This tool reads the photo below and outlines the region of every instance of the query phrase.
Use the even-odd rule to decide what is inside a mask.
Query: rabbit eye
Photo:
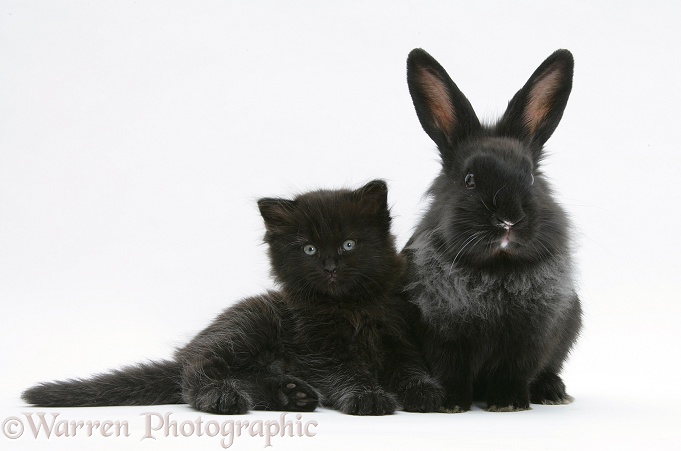
[[[303,247],[303,249],[304,253],[310,256],[315,255],[317,252],[317,250],[315,246],[311,244],[308,244]]]
[[[475,179],[474,174],[470,173],[466,175],[465,180],[465,185],[466,189],[471,189],[475,188]]]

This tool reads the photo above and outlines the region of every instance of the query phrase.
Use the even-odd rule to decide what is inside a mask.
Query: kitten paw
[[[407,384],[401,395],[402,407],[404,411],[413,412],[434,412],[438,411],[442,408],[444,400],[444,390],[440,384],[433,379],[427,377],[423,377],[415,380],[414,382]]]
[[[533,381],[530,387],[531,402],[536,404],[553,405],[559,405],[571,403],[575,399],[566,393],[565,386],[561,378],[556,373],[542,373]]]
[[[280,403],[281,410],[308,412],[315,410],[319,403],[319,393],[310,384],[292,376],[286,376],[280,381],[277,390],[277,398]]]
[[[376,390],[367,390],[350,393],[344,396],[339,400],[338,405],[339,410],[346,414],[355,415],[371,415],[373,416],[391,414],[397,409],[398,403],[392,395],[380,389]]]
[[[190,405],[198,410],[209,413],[222,414],[243,414],[247,412],[251,409],[253,403],[248,394],[238,389],[232,381],[217,381],[200,387],[196,390],[190,390],[187,397]]]

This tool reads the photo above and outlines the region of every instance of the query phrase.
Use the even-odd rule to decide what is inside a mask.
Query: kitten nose
[[[337,269],[337,265],[334,259],[330,258],[328,258],[324,260],[324,270],[329,273],[335,273]]]

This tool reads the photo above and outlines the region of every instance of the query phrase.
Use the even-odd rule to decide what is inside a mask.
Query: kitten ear
[[[267,229],[271,231],[276,228],[291,222],[291,214],[295,209],[297,202],[294,200],[290,200],[278,198],[263,198],[258,201],[258,207],[263,218]]]
[[[553,133],[561,119],[572,88],[574,61],[572,54],[566,49],[554,51],[535,71],[523,87],[515,95],[511,100],[498,126],[500,132],[528,142],[532,145],[535,159],[539,160],[541,148]]]
[[[370,182],[353,192],[354,196],[363,203],[368,204],[375,208],[376,210],[381,211],[388,212],[388,205],[387,201],[388,189],[386,182],[378,179]]]

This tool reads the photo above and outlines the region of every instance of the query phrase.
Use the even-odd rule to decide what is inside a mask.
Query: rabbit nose
[[[505,218],[496,216],[495,219],[495,226],[508,230],[515,226],[522,221],[525,217],[524,215],[519,218],[520,219],[512,220]]]

